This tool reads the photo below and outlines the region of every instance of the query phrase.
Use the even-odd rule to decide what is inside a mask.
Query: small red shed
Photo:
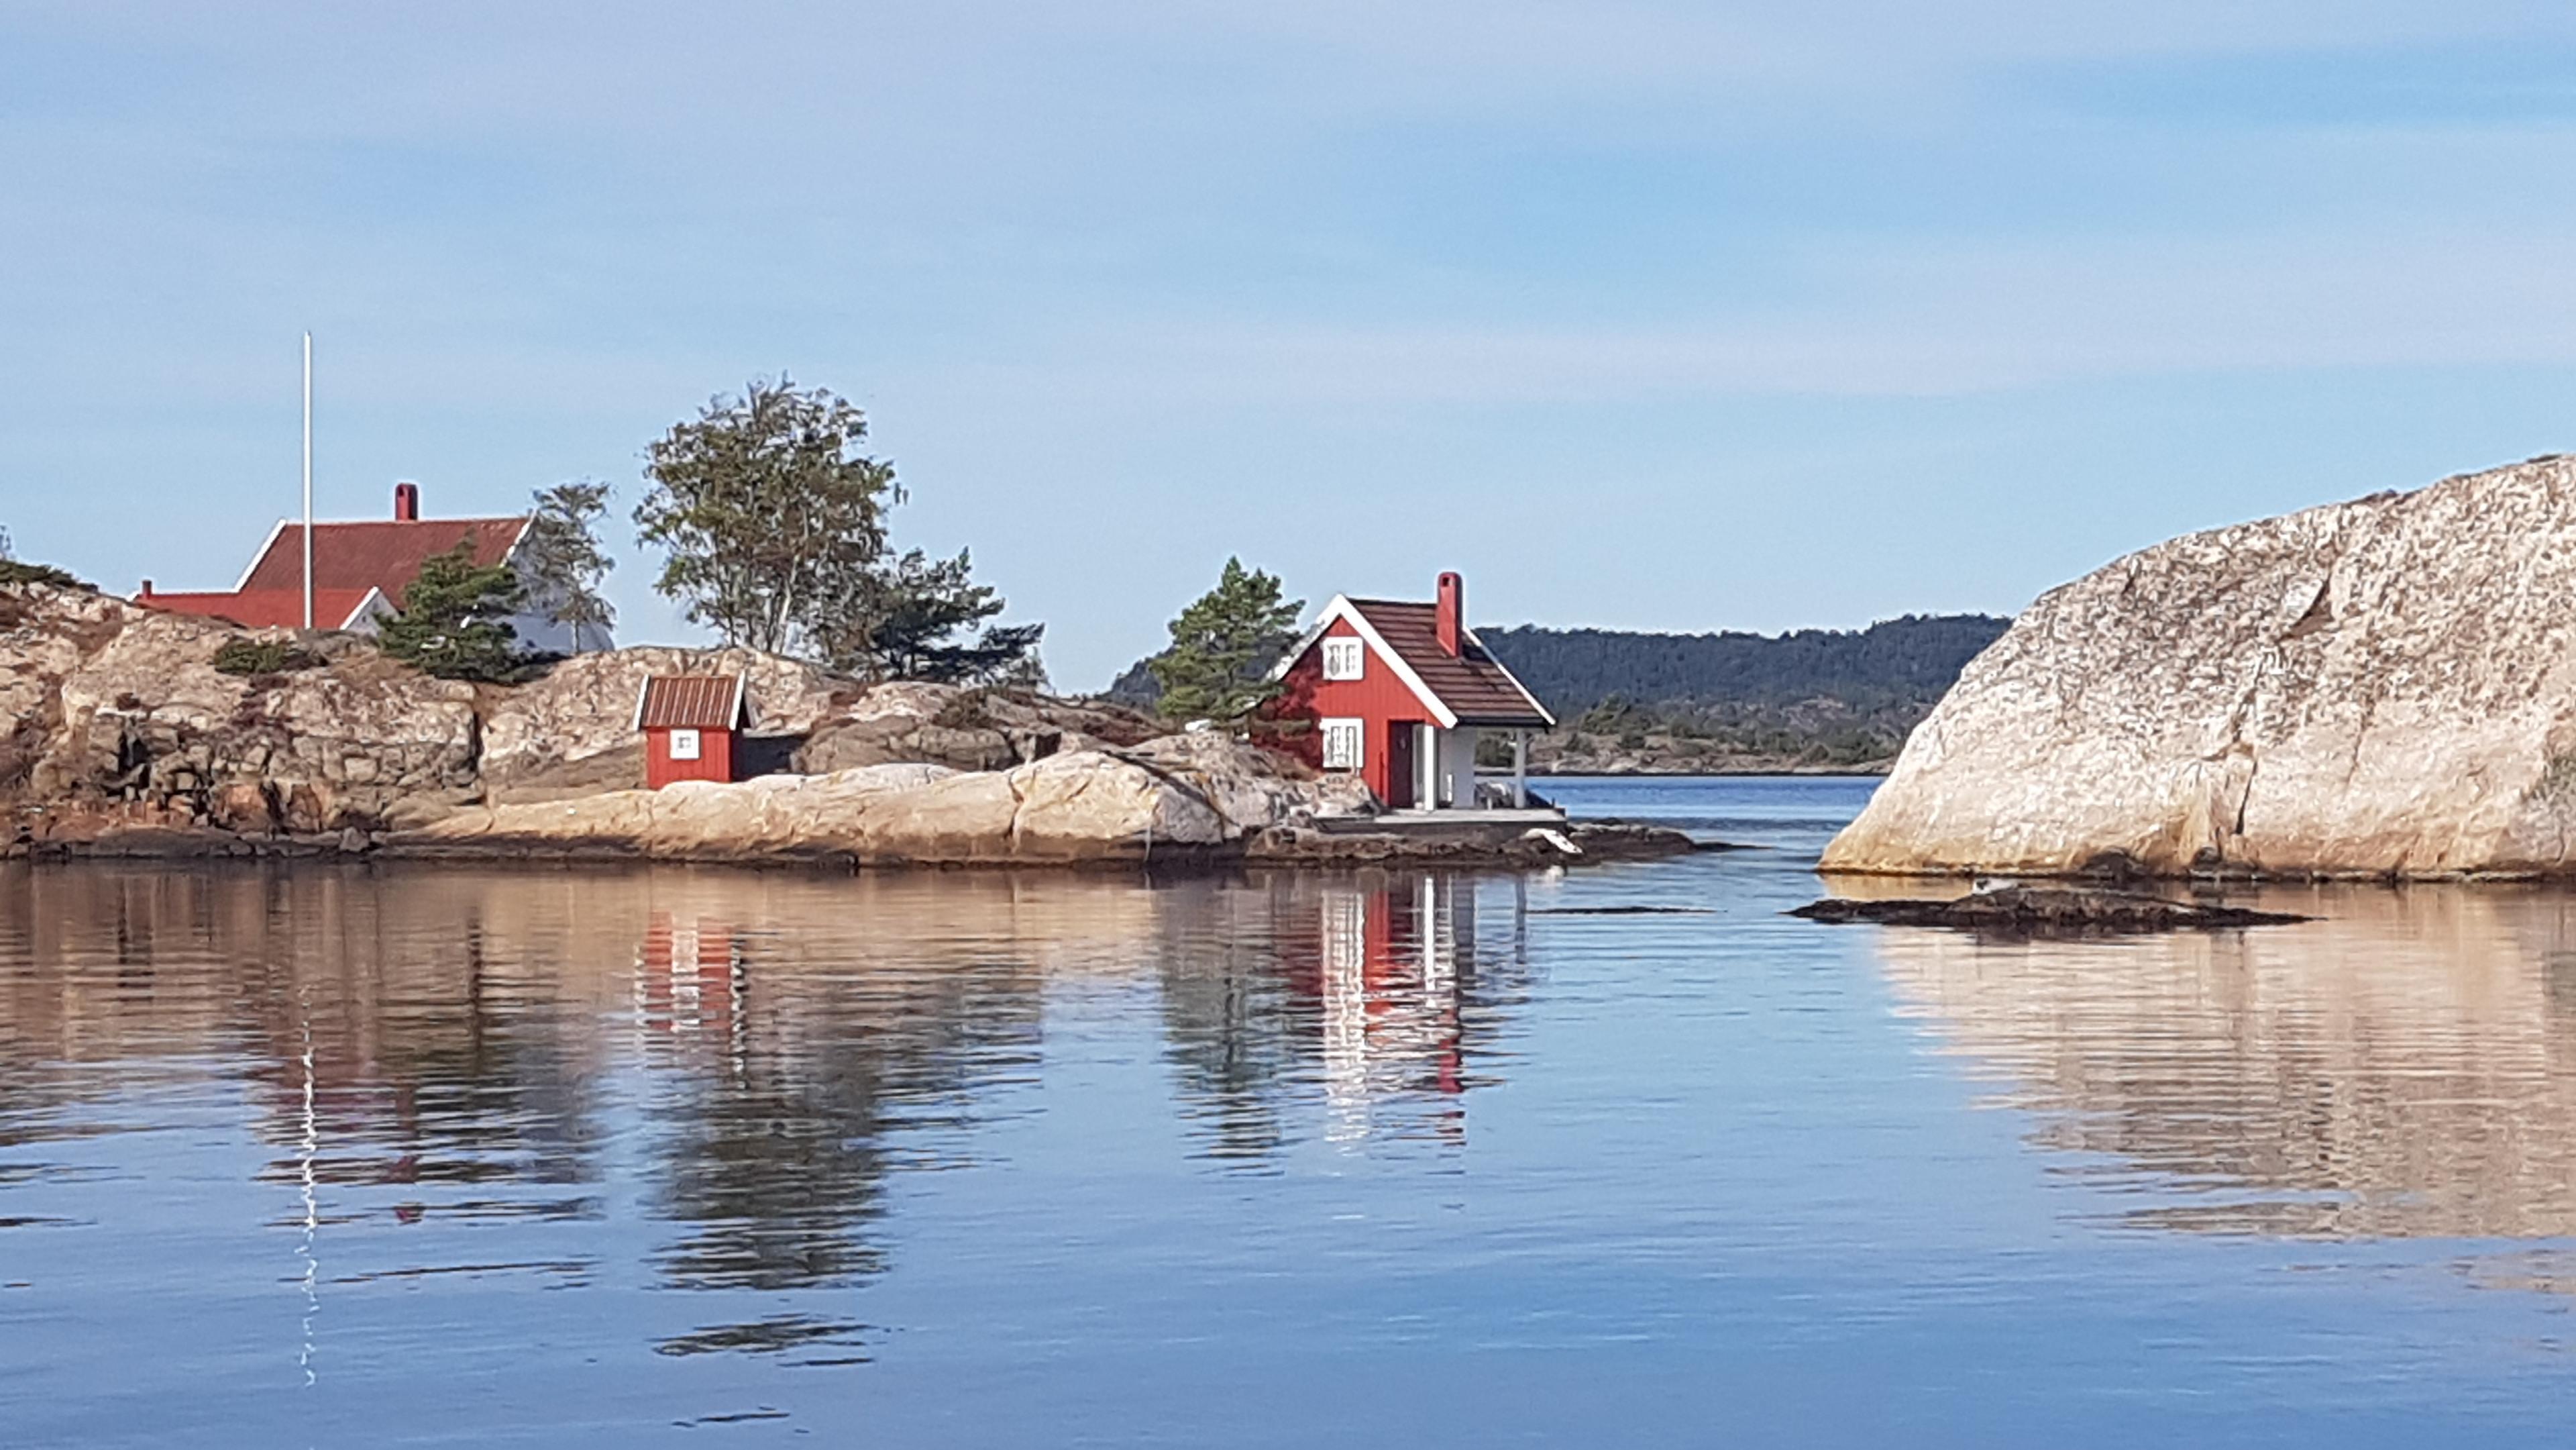
[[[657,790],[680,780],[733,781],[736,737],[752,723],[743,677],[737,675],[661,675],[646,677],[639,691],[634,727],[645,736],[646,788]]]
[[[1506,795],[1516,805],[1525,806],[1527,735],[1554,726],[1554,718],[1464,624],[1462,579],[1456,573],[1442,573],[1432,602],[1333,598],[1311,630],[1287,652],[1273,673],[1283,690],[1271,708],[1273,716],[1310,721],[1313,763],[1328,771],[1355,773],[1390,810],[1472,809],[1478,805],[1475,754],[1479,734],[1488,730],[1510,738],[1515,766]]]

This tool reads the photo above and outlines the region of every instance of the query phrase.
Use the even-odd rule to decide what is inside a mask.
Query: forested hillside
[[[1805,630],[1770,636],[1739,632],[1668,634],[1527,626],[1481,628],[1477,635],[1564,723],[1534,746],[1534,765],[1556,771],[1836,769],[1863,770],[1883,767],[1968,661],[2000,635],[2010,621],[1985,615],[1904,616],[1855,631]],[[1151,675],[1140,661],[1112,686],[1111,697],[1150,708],[1155,694]]]
[[[1804,630],[1773,636],[1736,632],[1669,634],[1525,626],[1480,629],[1479,637],[1555,714],[1571,718],[1615,695],[1636,704],[1694,701],[1733,704],[1788,704],[1829,697],[1861,708],[1911,700],[1927,705],[1944,692],[1968,660],[1998,637],[2009,621],[1984,615],[1904,616],[1856,631]]]
[[[1564,723],[1534,747],[1534,765],[1558,772],[1821,769],[1882,769],[1968,661],[2000,635],[2010,621],[1983,615],[1904,616],[1855,631],[1807,630],[1772,636],[1735,632],[1683,635],[1527,626],[1479,630],[1480,638]]]

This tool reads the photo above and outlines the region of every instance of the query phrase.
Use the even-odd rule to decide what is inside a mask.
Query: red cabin
[[[665,676],[646,677],[639,691],[634,727],[644,734],[646,788],[655,790],[683,780],[733,781],[736,737],[751,724],[743,677],[737,675]]]
[[[1357,600],[1337,595],[1273,673],[1285,688],[1271,709],[1274,717],[1312,722],[1312,761],[1325,770],[1357,773],[1388,809],[1472,809],[1478,806],[1475,759],[1478,737],[1488,730],[1509,734],[1515,754],[1508,804],[1526,808],[1526,752],[1528,732],[1551,728],[1556,721],[1463,623],[1463,583],[1456,573],[1442,573],[1432,602]]]

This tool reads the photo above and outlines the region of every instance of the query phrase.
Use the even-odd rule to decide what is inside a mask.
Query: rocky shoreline
[[[1366,790],[1220,733],[1167,735],[1156,721],[1121,708],[1024,692],[909,683],[870,686],[756,652],[635,648],[567,658],[517,686],[469,685],[422,676],[353,636],[245,630],[219,621],[155,611],[88,590],[37,584],[0,587],[0,704],[17,722],[0,747],[0,856],[37,859],[361,856],[389,860],[639,860],[848,866],[1330,864],[1394,861],[1513,867],[1633,859],[1694,849],[1679,831],[1589,823],[1547,835],[1477,824],[1374,830]],[[644,791],[631,710],[642,679],[665,672],[732,672],[746,677],[758,719],[739,745],[754,778]],[[213,666],[222,645],[245,636],[293,641],[311,662],[277,674],[229,675]]]

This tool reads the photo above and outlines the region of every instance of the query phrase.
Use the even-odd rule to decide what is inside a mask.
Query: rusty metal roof
[[[736,675],[664,675],[647,677],[640,688],[634,729],[674,728],[739,729],[748,723],[743,677]]]
[[[1344,600],[1463,725],[1547,728],[1555,721],[1509,672],[1469,633],[1454,657],[1440,647],[1437,630],[1438,607],[1435,603],[1349,599]]]

